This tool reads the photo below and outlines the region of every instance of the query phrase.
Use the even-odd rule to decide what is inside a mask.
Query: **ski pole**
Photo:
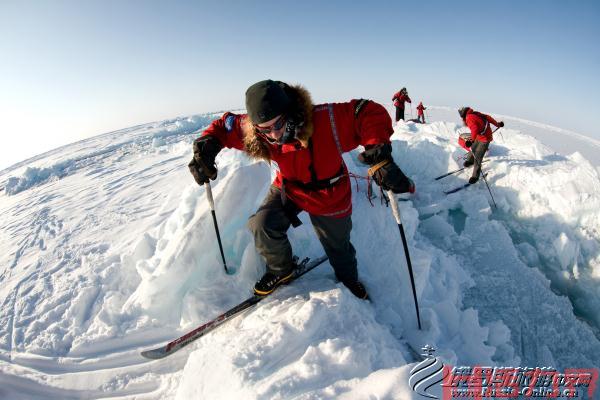
[[[494,133],[500,129],[502,127],[498,127],[491,133]],[[502,133],[503,132],[499,132],[503,140],[504,141],[505,141]]]
[[[392,208],[392,211],[398,225],[404,250],[407,263],[407,267],[409,272],[415,306],[418,325],[418,329],[421,330],[421,323],[418,303],[414,279],[412,265],[406,238],[401,219],[400,213],[398,207],[397,200],[394,194],[391,190],[387,190],[387,194],[390,199],[390,203]]]
[[[217,221],[213,197],[210,182],[206,182],[205,185],[206,192],[208,201],[210,206],[217,238],[219,246],[225,272],[228,273],[228,270],[226,264],[223,248],[220,235]]]
[[[492,131],[492,134],[499,130],[501,127],[498,127]],[[503,139],[504,142],[504,138],[501,132],[500,133],[500,134]]]
[[[486,176],[482,171],[482,162],[479,161],[477,157],[473,153],[473,159],[480,169],[480,173],[485,183],[491,198],[493,202],[495,208],[497,208],[497,205],[494,198],[490,187],[487,181]]]
[[[487,181],[486,176],[482,174],[483,179],[486,185],[495,208],[497,208],[497,204],[496,204],[495,200],[491,191],[491,189]]]

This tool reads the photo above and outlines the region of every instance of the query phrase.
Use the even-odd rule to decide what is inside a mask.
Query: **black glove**
[[[499,128],[504,127],[504,123],[505,122],[501,121],[499,123],[498,121],[498,126]]]
[[[473,141],[470,133],[463,133],[459,135],[465,142],[465,146],[468,148],[472,147]]]
[[[372,166],[382,161],[387,160],[393,160],[391,155],[392,149],[391,144],[387,143],[388,144],[369,145],[365,146],[366,150],[358,155],[358,159],[361,163],[366,164]]]
[[[477,177],[471,177],[469,180],[469,184],[473,184],[477,182],[479,178]]]
[[[380,145],[370,146],[366,150],[359,155],[359,161],[372,166],[383,161],[389,162],[376,170],[373,175],[375,182],[384,190],[391,190],[395,193],[399,193],[414,192],[414,185],[405,175],[393,160],[391,154],[392,149],[390,144],[384,144]]]
[[[373,174],[373,178],[378,185],[384,190],[390,190],[395,193],[399,193],[414,192],[414,185],[404,174],[392,159],[389,163],[380,168]]]
[[[209,179],[214,180],[217,176],[217,169],[215,163],[215,159],[222,147],[218,139],[211,136],[205,136],[194,141],[193,146],[194,157],[193,158],[188,165],[190,172],[193,176],[195,181],[200,185],[202,185],[209,182]]]

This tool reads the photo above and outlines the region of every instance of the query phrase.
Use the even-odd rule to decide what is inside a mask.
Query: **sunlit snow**
[[[203,186],[197,187],[187,169],[192,141],[218,114],[199,115],[129,128],[66,146],[0,172],[0,398],[54,399],[111,397],[152,399],[377,398],[404,399],[416,396],[408,386],[408,372],[415,361],[411,348],[431,343],[446,364],[457,365],[553,366],[562,369],[600,366],[600,181],[597,161],[578,153],[559,153],[539,141],[558,132],[544,125],[505,117],[506,126],[490,147],[487,179],[498,207],[494,209],[484,181],[447,197],[442,191],[461,185],[468,177],[467,171],[436,181],[435,177],[460,166],[464,151],[455,143],[461,127],[447,108],[429,108],[430,124],[398,123],[393,136],[394,159],[416,183],[417,195],[399,203],[410,249],[425,330],[417,331],[414,307],[398,226],[376,187],[372,205],[367,198],[367,180],[353,180],[353,242],[357,250],[360,277],[368,289],[373,302],[359,301],[337,281],[327,263],[264,300],[260,305],[166,359],[148,362],[138,352],[164,343],[209,320],[248,297],[264,269],[245,224],[266,193],[273,173],[266,163],[253,161],[236,150],[223,150],[217,159],[220,174],[212,186],[227,261],[234,273],[225,275]],[[289,231],[296,255],[314,257],[323,254],[306,214],[301,227]],[[366,177],[366,170],[357,160],[358,149],[344,156],[351,173]]]

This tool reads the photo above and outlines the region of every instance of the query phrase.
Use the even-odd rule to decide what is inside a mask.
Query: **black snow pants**
[[[396,115],[395,120],[397,123],[400,119],[404,120],[404,108],[398,107],[396,105]]]
[[[465,161],[465,166],[473,165],[472,177],[479,178],[481,171],[481,165],[483,158],[489,147],[489,142],[485,142],[475,141],[472,145]]]
[[[272,185],[265,199],[254,215],[248,219],[248,227],[253,234],[256,248],[266,261],[268,271],[278,276],[285,275],[289,273],[293,267],[292,256],[293,258],[292,248],[286,233],[292,224],[290,217],[296,217],[302,210],[288,199],[284,210],[280,189]],[[358,280],[356,253],[354,248],[350,241],[350,233],[352,229],[351,216],[336,218],[309,214],[312,224],[338,279],[343,282],[353,282]]]

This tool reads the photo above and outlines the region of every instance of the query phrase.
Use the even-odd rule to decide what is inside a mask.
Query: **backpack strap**
[[[333,105],[332,103],[329,103],[328,106],[330,121],[333,136],[341,158],[343,153],[343,152],[337,132],[337,128],[336,127],[334,114]]]
[[[360,99],[356,104],[355,106],[354,113],[355,118],[358,118],[358,115],[362,109],[364,105],[368,103],[370,101],[366,99]]]
[[[484,126],[482,130],[479,134],[484,135],[489,126],[489,122],[485,114],[478,112],[472,112],[484,121]]]

